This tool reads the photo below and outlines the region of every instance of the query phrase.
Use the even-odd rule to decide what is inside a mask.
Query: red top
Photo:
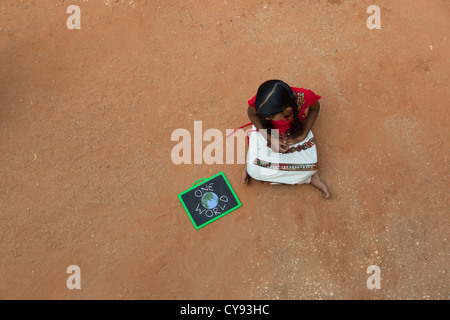
[[[301,88],[291,87],[297,97],[297,104],[299,107],[299,117],[300,121],[304,121],[306,117],[305,113],[306,109],[315,104],[321,97],[321,96],[315,94],[313,91]],[[272,127],[279,130],[280,134],[289,131],[290,127],[294,120],[292,114],[289,116],[282,119],[284,120],[275,121],[271,120]],[[256,94],[253,98],[248,101],[249,106],[255,108]]]

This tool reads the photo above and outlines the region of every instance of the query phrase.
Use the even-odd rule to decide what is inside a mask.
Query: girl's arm
[[[299,142],[304,140],[313,126],[318,116],[320,109],[320,104],[318,100],[313,106],[309,108],[307,116],[303,123],[303,127],[302,132],[297,138],[289,137],[286,140],[287,144],[290,145],[295,144]]]
[[[262,121],[260,116],[255,109],[250,106],[248,106],[248,110],[247,113],[249,117],[249,118],[253,124],[258,130],[263,129]]]

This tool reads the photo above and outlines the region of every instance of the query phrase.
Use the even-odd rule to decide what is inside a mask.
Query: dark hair
[[[298,114],[299,112],[294,91],[284,82],[280,80],[270,80],[263,83],[258,89],[255,101],[255,108],[259,115],[263,118],[263,127],[269,130],[271,129],[270,121],[265,120],[283,111],[288,107],[292,107],[294,115],[294,121],[289,131],[291,135],[296,136],[300,130],[301,126]]]

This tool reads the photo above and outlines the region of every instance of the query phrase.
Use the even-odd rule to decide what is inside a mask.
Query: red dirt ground
[[[0,299],[449,299],[448,202],[448,134],[450,2],[443,0],[363,1],[323,0],[175,1],[75,0],[5,0],[0,2]],[[332,199],[326,201],[313,186],[267,186],[253,181],[247,186],[241,184],[242,164],[173,165],[171,133],[179,127],[193,132],[194,121],[203,121],[203,128],[232,129],[248,122],[246,103],[263,81],[276,78],[293,85],[310,89],[322,96],[320,115],[313,129],[317,141],[321,176],[331,190]],[[198,180],[222,171],[227,175],[243,206],[200,230],[195,230],[176,196]],[[67,6],[75,4],[81,8],[81,31],[66,28]],[[368,30],[366,8],[373,3],[381,8],[381,30]],[[81,270],[81,290],[68,290],[66,267],[77,264]],[[373,264],[381,268],[381,290],[368,290],[366,269]]]

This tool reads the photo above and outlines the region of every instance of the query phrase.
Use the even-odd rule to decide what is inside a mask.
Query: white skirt
[[[247,171],[250,176],[256,180],[273,183],[288,184],[299,184],[310,183],[312,176],[317,172],[318,168],[317,152],[313,133],[310,131],[304,140],[294,145],[291,145],[286,153],[281,153],[273,152],[267,145],[266,139],[257,131],[256,127],[253,126],[251,131],[248,132],[249,136],[249,146],[247,156]]]

